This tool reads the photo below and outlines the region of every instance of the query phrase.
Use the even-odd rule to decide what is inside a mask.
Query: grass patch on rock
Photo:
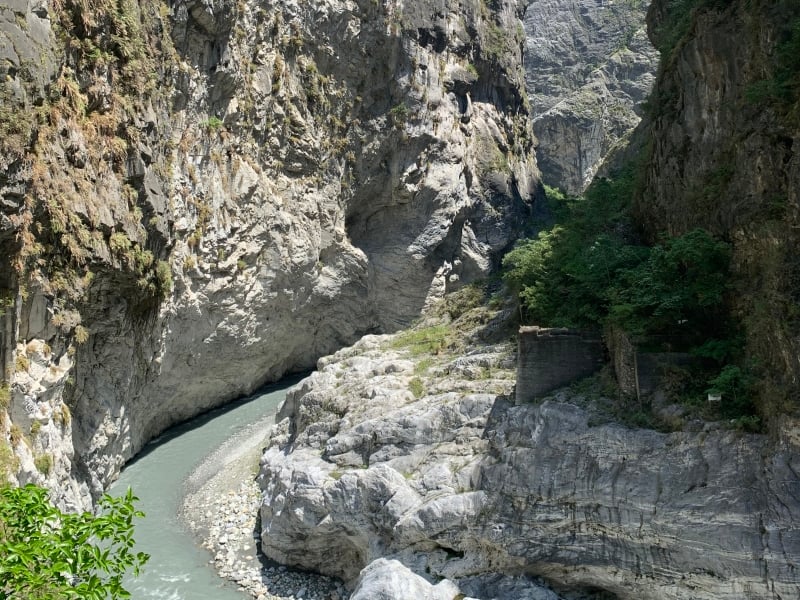
[[[438,324],[434,325],[408,330],[399,334],[392,343],[392,347],[396,349],[406,349],[414,356],[418,356],[426,354],[440,354],[449,344],[449,340],[451,333],[451,327],[447,324]]]

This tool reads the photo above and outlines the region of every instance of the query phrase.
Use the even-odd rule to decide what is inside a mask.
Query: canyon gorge
[[[800,594],[798,375],[800,371],[798,236],[800,173],[799,77],[800,15],[791,0],[530,0],[239,0],[12,0],[0,6],[0,411],[0,475],[14,485],[43,484],[65,510],[87,509],[145,444],[170,427],[294,373],[317,370],[289,391],[260,463],[260,543],[266,557],[342,579],[354,598],[453,598],[788,599]],[[518,309],[494,278],[517,239],[535,235],[557,210],[544,183],[575,195],[634,160],[638,169],[629,230],[648,245],[702,227],[731,246],[730,310],[745,355],[759,370],[755,392],[759,431],[741,431],[722,420],[683,420],[667,432],[620,422],[595,395],[572,387],[532,403],[514,403]]]

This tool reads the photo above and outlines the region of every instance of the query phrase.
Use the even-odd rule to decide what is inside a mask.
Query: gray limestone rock
[[[316,359],[371,332],[391,331],[408,324],[446,292],[491,272],[520,229],[538,183],[532,128],[524,98],[519,20],[523,10],[515,3],[428,1],[411,4],[357,0],[235,2],[231,0],[195,1],[162,7],[140,5],[138,17],[164,48],[158,59],[158,93],[128,99],[142,109],[118,126],[137,135],[117,158],[98,155],[97,127],[84,129],[66,123],[42,159],[47,175],[80,186],[81,193],[55,195],[80,230],[71,238],[86,284],[67,297],[55,292],[44,271],[33,271],[31,283],[0,277],[0,288],[41,287],[52,316],[77,313],[71,327],[44,331],[37,312],[29,325],[26,311],[10,311],[0,347],[5,368],[14,364],[19,332],[28,332],[62,352],[74,352],[74,365],[61,395],[73,410],[71,437],[62,441],[76,456],[68,470],[98,494],[133,454],[166,427],[242,395],[286,373],[311,367]],[[0,246],[10,262],[16,256],[30,175],[20,163],[11,184],[0,178]],[[89,101],[87,123],[104,122],[107,101],[121,93],[99,69],[80,73],[74,82]],[[46,40],[46,51],[62,56],[61,40],[27,38],[15,23],[40,19],[23,4],[0,11],[1,34],[20,36],[31,49]],[[14,393],[31,395],[30,381],[12,378]],[[71,53],[62,74],[71,77]],[[110,236],[124,239],[112,250]],[[54,71],[40,74],[52,84]]]
[[[611,151],[639,123],[641,106],[653,85],[659,55],[647,37],[645,22],[646,4],[641,2],[600,2],[596,0],[534,0],[528,4],[524,19],[526,36],[525,49],[526,84],[534,115],[534,125],[539,144],[537,155],[545,183],[562,188],[576,195],[585,189]]]
[[[451,582],[444,580],[434,585],[410,570],[397,560],[389,560],[381,558],[374,561],[361,571],[354,592],[350,595],[351,600],[400,600],[412,598],[420,600],[451,600],[459,595],[459,589]],[[470,600],[462,595],[463,600]]]
[[[507,397],[514,374],[499,367],[501,348],[483,354],[492,376],[465,368],[463,357],[442,355],[423,368],[408,365],[409,357],[386,336],[371,338],[321,361],[319,369],[291,392],[261,463],[263,552],[274,559],[355,581],[361,568],[379,581],[374,562],[382,557],[397,559],[417,574],[450,580],[474,597],[514,597],[528,597],[508,579],[493,588],[468,579],[522,573],[542,577],[567,597],[591,598],[602,592],[621,599],[695,600],[796,597],[800,590],[794,567],[800,557],[798,452],[790,430],[778,440],[716,428],[667,434],[610,424],[592,425],[588,411],[569,402],[569,393],[539,404],[513,405]],[[421,378],[423,394],[409,392],[413,377]],[[539,587],[532,598],[552,598]]]

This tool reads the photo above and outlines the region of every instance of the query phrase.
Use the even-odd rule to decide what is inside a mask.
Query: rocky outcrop
[[[368,336],[352,348],[321,360],[318,371],[290,391],[261,462],[262,508],[262,548],[267,555],[284,562],[353,580],[363,587],[375,571],[389,568],[384,558],[397,561],[432,584],[446,579],[469,597],[468,577],[523,573],[540,576],[564,594],[654,600],[793,598],[800,590],[794,567],[800,555],[796,432],[785,429],[779,441],[725,430],[718,424],[690,425],[686,431],[667,434],[615,425],[587,399],[564,392],[539,404],[514,405],[508,394],[513,384],[513,357],[503,345],[416,357],[403,348],[404,338]],[[393,577],[374,578],[388,582],[403,568],[393,563]]]
[[[2,345],[12,410],[57,411],[66,402],[72,413],[71,429],[62,431],[63,457],[50,475],[24,468],[18,478],[56,483],[66,477],[89,482],[84,491],[99,492],[143,443],[171,424],[250,391],[372,331],[394,330],[411,322],[432,299],[493,269],[526,213],[538,178],[521,74],[520,10],[515,3],[467,3],[371,1],[281,2],[186,1],[168,4],[152,0],[139,3],[55,3],[45,12],[37,2],[11,3],[1,31],[28,41],[3,61],[5,94],[28,120],[21,124],[5,119],[1,219],[3,318]],[[35,340],[52,348],[44,370],[64,364],[65,375],[45,397],[19,358],[25,344]],[[31,437],[25,430],[11,444],[23,455]],[[29,60],[32,54],[53,58],[42,71]]]
[[[649,12],[650,31],[655,44],[663,48],[666,59],[652,97],[651,151],[644,171],[645,188],[638,202],[637,217],[654,239],[664,232],[676,236],[700,226],[731,242],[733,250],[733,314],[745,324],[748,354],[759,366],[763,384],[760,390],[761,414],[768,420],[794,410],[800,381],[800,329],[794,316],[799,292],[797,252],[800,211],[800,124],[797,118],[797,51],[800,10],[794,1],[768,2],[688,3],[694,10],[676,9],[670,2],[655,0]]]
[[[534,116],[535,130],[539,142],[537,157],[545,182],[574,194],[582,192],[589,184],[610,152],[625,139],[640,121],[642,104],[651,90],[658,61],[658,53],[647,38],[645,23],[646,2],[598,2],[594,0],[533,0],[526,10],[524,21],[526,34],[525,53],[526,83]]]
[[[409,598],[424,598],[428,600],[477,600],[482,598],[496,600],[558,600],[558,596],[550,590],[525,577],[494,576],[465,578],[456,584],[446,579],[440,581],[434,584],[411,570],[398,560],[378,558],[361,571],[350,600],[393,600]]]

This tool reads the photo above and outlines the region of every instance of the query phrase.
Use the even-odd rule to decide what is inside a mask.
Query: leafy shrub
[[[755,380],[752,374],[736,365],[729,364],[722,367],[718,374],[708,381],[709,388],[706,392],[722,394],[722,401],[720,408],[721,415],[727,418],[734,418],[753,415],[755,408],[752,402],[752,390]]]
[[[730,246],[700,228],[648,247],[641,243],[633,233],[629,208],[637,181],[636,166],[631,165],[614,179],[599,180],[591,187],[584,198],[571,198],[549,191],[552,212],[558,222],[539,232],[536,238],[523,241],[503,259],[504,279],[518,294],[525,321],[543,325],[602,329],[610,323],[636,335],[655,335],[691,331],[700,339],[718,338],[729,328],[723,299],[729,287]]]
[[[696,229],[681,236],[666,240],[650,249],[646,259],[634,267],[619,271],[609,291],[610,300],[610,319],[632,334],[661,334],[688,332],[705,336],[719,334],[724,321],[723,298],[729,286],[729,270],[730,254],[729,245],[713,238],[706,230]]]
[[[109,239],[109,246],[112,252],[116,254],[126,254],[131,247],[132,243],[125,233],[121,232],[113,232]]]
[[[216,131],[220,129],[223,124],[222,120],[215,116],[211,116],[209,119],[202,123],[203,128],[210,132]]]
[[[397,126],[399,126],[406,122],[409,114],[409,108],[403,103],[401,103],[390,109],[389,114],[393,122]]]
[[[34,458],[34,464],[39,472],[45,475],[49,475],[52,469],[53,465],[53,457],[49,454],[45,453],[40,455],[39,455]]]
[[[635,267],[645,259],[649,250],[636,242],[630,222],[629,207],[637,177],[636,166],[632,165],[612,180],[600,180],[593,185],[584,197],[572,198],[548,188],[548,208],[556,222],[541,230],[536,238],[521,242],[503,259],[504,281],[518,294],[523,312],[523,320],[543,325],[574,327],[597,327],[602,325],[610,309],[610,290],[621,270]]]
[[[130,593],[122,587],[123,576],[131,569],[136,575],[149,558],[147,554],[134,552],[133,519],[145,516],[134,508],[135,497],[130,490],[118,499],[105,494],[99,501],[100,512],[96,516],[86,512],[79,514],[63,513],[49,502],[46,489],[29,484],[23,488],[0,487],[0,597],[39,599],[67,598],[96,600],[130,598]]]
[[[163,298],[168,298],[172,290],[172,274],[170,265],[165,261],[158,261],[156,268],[156,273],[158,284],[158,288]]]

